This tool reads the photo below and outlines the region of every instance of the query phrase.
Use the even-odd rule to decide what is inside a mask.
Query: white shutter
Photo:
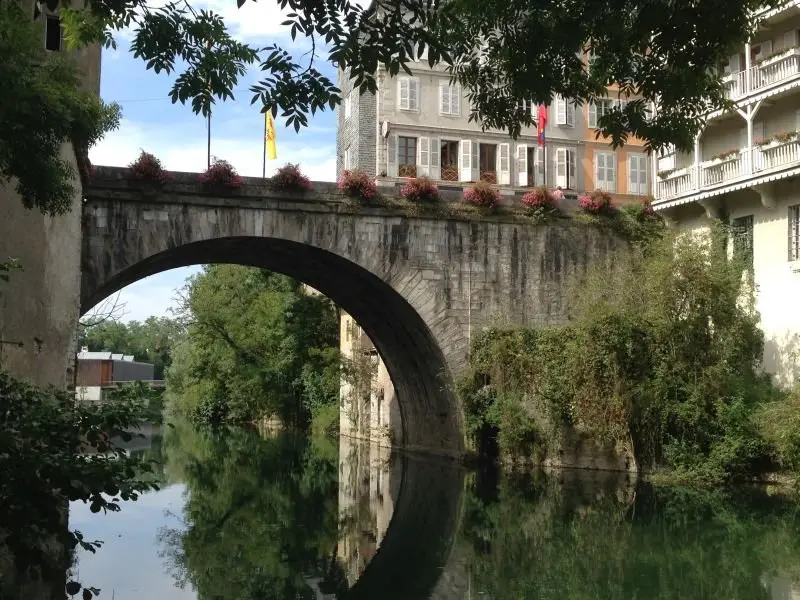
[[[472,165],[471,173],[472,181],[478,181],[480,178],[479,142],[473,142],[472,146],[472,150],[471,167]]]
[[[498,181],[499,185],[511,185],[510,164],[510,143],[503,143],[498,145],[497,161]]]
[[[598,115],[597,104],[593,102],[589,104],[588,109],[588,128],[597,128],[597,123]]]
[[[567,150],[564,148],[557,148],[555,154],[555,182],[556,186],[566,187],[567,183]]]
[[[570,127],[574,127],[575,105],[571,102],[565,100],[566,112],[566,125]]]
[[[567,124],[567,104],[565,100],[558,95],[555,100],[556,108],[556,125],[562,125],[562,126]]]
[[[444,82],[441,82],[439,87],[440,103],[440,114],[445,115],[449,114],[450,106],[450,100],[449,96],[451,88]]]
[[[436,138],[430,138],[430,177],[435,180],[439,180],[441,176],[440,167],[441,145],[440,139]]]
[[[390,177],[398,177],[398,162],[397,158],[398,154],[398,142],[397,135],[391,134],[387,140],[387,175]]]
[[[426,137],[419,137],[417,147],[417,176],[429,176],[430,172],[430,138]]]
[[[409,110],[413,111],[417,111],[419,108],[419,80],[414,78],[409,78]]]
[[[567,150],[567,161],[568,175],[566,189],[577,189],[576,174],[576,154],[575,150],[571,150]]]
[[[398,79],[398,108],[402,110],[409,110],[410,103],[409,99],[410,89],[410,79],[407,77],[402,77]]]
[[[537,146],[535,154],[535,185],[546,185],[545,177],[546,173],[545,168],[545,156],[544,147]]]
[[[462,140],[460,143],[459,153],[460,181],[475,181],[472,177],[472,160],[473,146],[476,146],[476,143],[470,140]]]
[[[526,187],[528,184],[528,173],[527,150],[527,145],[518,144],[516,148],[517,158],[516,164],[518,179],[517,184],[521,187]]]
[[[645,156],[633,154],[629,156],[629,180],[628,185],[629,189],[629,193],[633,194],[644,195],[647,193],[647,161]]]
[[[605,191],[613,192],[617,192],[616,177],[616,153],[606,153],[606,178],[608,185]]]
[[[450,114],[454,116],[460,116],[461,94],[461,89],[459,85],[454,85],[449,88],[450,92]]]

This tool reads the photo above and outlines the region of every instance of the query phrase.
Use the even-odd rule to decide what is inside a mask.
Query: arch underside
[[[126,286],[148,276],[171,269],[193,265],[227,263],[264,268],[292,277],[317,289],[354,317],[374,343],[385,363],[396,390],[402,423],[401,443],[404,448],[440,454],[459,455],[463,449],[462,418],[453,390],[451,373],[441,350],[429,328],[414,308],[388,284],[361,266],[336,254],[307,244],[274,238],[256,237],[229,237],[201,241],[173,247],[130,264],[104,281],[93,282],[84,269],[81,311],[85,312],[100,301]]]

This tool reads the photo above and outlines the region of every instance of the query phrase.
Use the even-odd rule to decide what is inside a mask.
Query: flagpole
[[[266,178],[266,170],[267,150],[267,146],[266,142],[267,138],[267,126],[268,118],[266,112],[264,115],[264,135],[262,139],[262,179]]]

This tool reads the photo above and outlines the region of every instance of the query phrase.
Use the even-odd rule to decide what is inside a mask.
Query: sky
[[[90,159],[94,165],[128,166],[142,149],[156,155],[168,170],[201,171],[206,167],[206,119],[192,112],[190,105],[172,104],[168,96],[176,76],[146,70],[144,62],[129,53],[131,33],[125,31],[117,33],[118,50],[103,50],[100,96],[107,101],[116,101],[122,107],[122,118],[119,129],[111,132],[90,151]],[[260,176],[262,171],[263,117],[260,113],[260,104],[251,105],[249,86],[258,80],[260,72],[255,64],[233,92],[236,99],[217,104],[213,109],[211,155],[230,161],[242,176]],[[335,114],[330,110],[309,118],[309,126],[298,133],[284,127],[281,117],[276,118],[277,160],[267,162],[267,175],[287,162],[300,163],[302,170],[314,181],[335,181]],[[276,1],[246,2],[240,10],[233,0],[192,2],[194,9],[210,9],[222,15],[235,38],[258,48],[277,42],[298,58],[311,47],[305,37],[292,42],[287,29],[279,25],[283,20]],[[125,306],[122,321],[143,320],[151,315],[164,316],[173,304],[174,290],[182,286],[187,276],[199,271],[199,265],[161,273],[139,281],[121,290],[119,299]],[[336,69],[324,62],[325,54],[317,58],[315,66],[335,82]]]

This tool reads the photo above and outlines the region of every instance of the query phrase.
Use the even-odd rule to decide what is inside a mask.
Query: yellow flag
[[[267,111],[265,114],[266,122],[266,133],[265,140],[267,156],[271,161],[277,158],[276,137],[275,127],[271,111]]]

